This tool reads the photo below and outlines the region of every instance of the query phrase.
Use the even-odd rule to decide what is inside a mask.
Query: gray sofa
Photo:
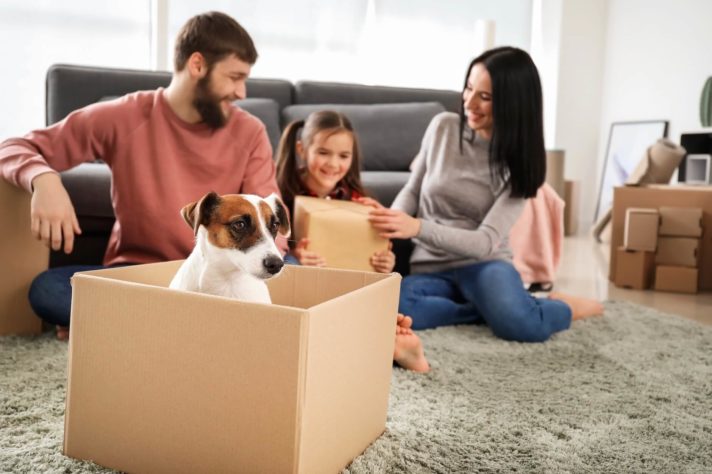
[[[257,117],[265,124],[272,146],[276,148],[282,128],[292,120],[304,118],[312,111],[330,109],[345,113],[353,123],[363,152],[362,179],[369,193],[388,206],[408,179],[410,163],[417,152],[424,132],[432,117],[445,110],[457,112],[460,106],[460,93],[455,91],[417,89],[306,81],[294,83],[273,79],[248,79],[246,100],[238,101],[239,106]],[[172,74],[163,72],[91,67],[59,64],[48,69],[46,81],[46,124],[50,125],[61,120],[73,111],[84,106],[139,90],[146,90],[168,85]],[[84,164],[62,174],[62,179],[74,204],[83,234],[78,237],[75,251],[70,255],[52,251],[49,266],[101,263],[114,218],[110,197],[111,174],[105,164],[97,162]],[[405,274],[403,246],[397,244],[398,270]]]

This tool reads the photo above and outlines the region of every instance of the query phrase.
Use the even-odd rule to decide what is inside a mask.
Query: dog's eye
[[[246,229],[247,225],[246,221],[242,219],[241,219],[232,223],[231,225],[234,230],[241,231]]]
[[[274,220],[271,223],[270,227],[271,231],[275,232],[278,230],[279,226],[280,223],[278,221]]]

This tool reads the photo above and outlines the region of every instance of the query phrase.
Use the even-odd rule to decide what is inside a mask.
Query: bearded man
[[[81,232],[73,206],[58,173],[88,161],[100,159],[111,168],[112,178],[111,196],[116,219],[104,257],[103,267],[164,261],[186,258],[193,246],[193,236],[185,226],[179,211],[186,203],[195,201],[211,190],[219,194],[245,193],[263,196],[278,192],[271,147],[264,125],[256,118],[234,106],[233,101],[246,97],[246,81],[258,54],[250,36],[234,19],[218,11],[194,16],[181,28],[176,41],[173,78],[168,88],[132,93],[114,100],[97,103],[78,110],[52,126],[0,143],[0,177],[32,193],[31,215],[33,235],[55,250],[73,251],[74,235]],[[58,326],[58,336],[66,337],[69,324],[71,301],[70,277],[77,271],[101,268],[96,266],[55,267],[35,277],[29,295],[31,306],[42,319]]]

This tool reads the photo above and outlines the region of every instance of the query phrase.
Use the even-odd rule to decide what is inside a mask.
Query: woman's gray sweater
[[[487,260],[500,259],[510,260],[512,255],[508,242],[508,234],[521,213],[524,205],[524,198],[511,198],[509,186],[490,172],[489,157],[489,142],[479,137],[469,140],[473,133],[467,128],[461,154],[459,134],[459,116],[450,112],[444,112],[433,118],[424,136],[420,150],[413,164],[413,169],[409,181],[396,198],[391,207],[405,212],[420,219],[422,224],[419,234],[414,238],[415,248],[411,257],[411,273],[426,273],[447,270]]]

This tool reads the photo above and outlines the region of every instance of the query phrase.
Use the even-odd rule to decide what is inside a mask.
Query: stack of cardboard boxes
[[[623,243],[617,250],[616,266],[614,282],[616,286],[637,289],[647,289],[654,286],[655,290],[689,293],[698,292],[699,266],[699,258],[701,245],[703,212],[701,208],[661,207],[659,209],[651,208],[630,208],[626,209]]]

